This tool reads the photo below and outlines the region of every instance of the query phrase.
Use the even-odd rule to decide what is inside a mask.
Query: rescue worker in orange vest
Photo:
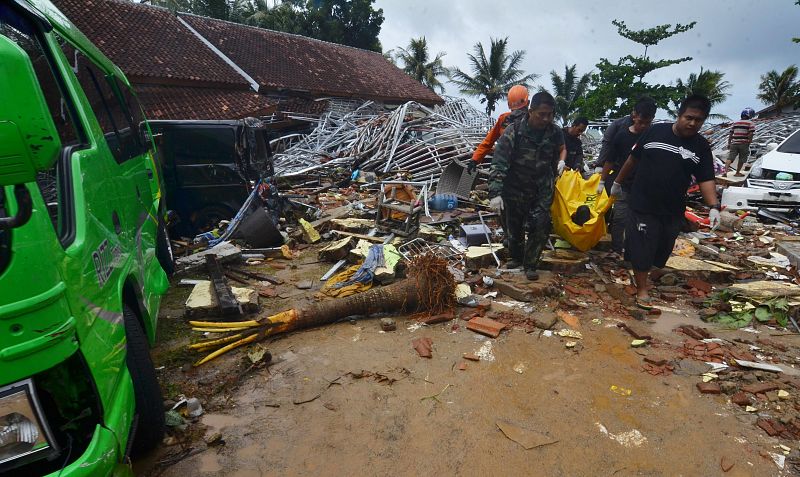
[[[468,172],[473,174],[476,169],[478,164],[482,163],[486,155],[493,151],[494,144],[502,135],[506,127],[512,124],[517,120],[526,116],[529,102],[529,96],[528,89],[522,85],[516,85],[509,89],[507,97],[510,111],[500,115],[496,123],[476,149],[468,166]]]

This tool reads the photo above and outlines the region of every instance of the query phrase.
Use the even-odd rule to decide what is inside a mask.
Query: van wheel
[[[159,220],[159,224],[157,233],[156,256],[161,266],[168,276],[172,276],[175,271],[175,262],[174,253],[166,226],[163,222],[163,220]]]
[[[149,344],[137,316],[128,306],[124,305],[123,310],[127,344],[127,366],[132,380],[135,398],[136,428],[132,444],[128,443],[132,456],[137,456],[154,448],[162,442],[165,424],[162,398],[154,367],[149,352]]]

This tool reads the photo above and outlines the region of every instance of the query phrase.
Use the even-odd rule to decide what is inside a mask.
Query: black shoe
[[[514,269],[521,268],[522,266],[521,262],[511,259],[505,264],[505,268],[508,269]]]
[[[539,279],[539,275],[536,270],[528,269],[525,273],[528,280],[534,281]]]

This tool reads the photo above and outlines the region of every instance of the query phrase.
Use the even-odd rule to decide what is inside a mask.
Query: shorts
[[[731,164],[736,160],[737,156],[739,160],[737,165],[737,169],[741,169],[745,165],[749,155],[749,144],[731,144],[729,148],[728,163]]]
[[[631,263],[634,271],[647,272],[653,267],[660,268],[664,267],[671,254],[685,219],[679,215],[662,216],[638,212],[633,210],[629,210],[625,233],[625,259]]]

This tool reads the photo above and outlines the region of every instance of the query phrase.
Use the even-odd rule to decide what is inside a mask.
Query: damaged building
[[[267,116],[276,112],[281,120],[291,114],[318,115],[326,111],[338,100],[368,100],[394,106],[411,100],[429,106],[443,103],[443,99],[408,76],[378,53],[290,34],[177,12],[164,8],[120,0],[55,0],[54,2],[97,47],[124,71],[136,90],[148,119],[197,120],[235,119]]]

